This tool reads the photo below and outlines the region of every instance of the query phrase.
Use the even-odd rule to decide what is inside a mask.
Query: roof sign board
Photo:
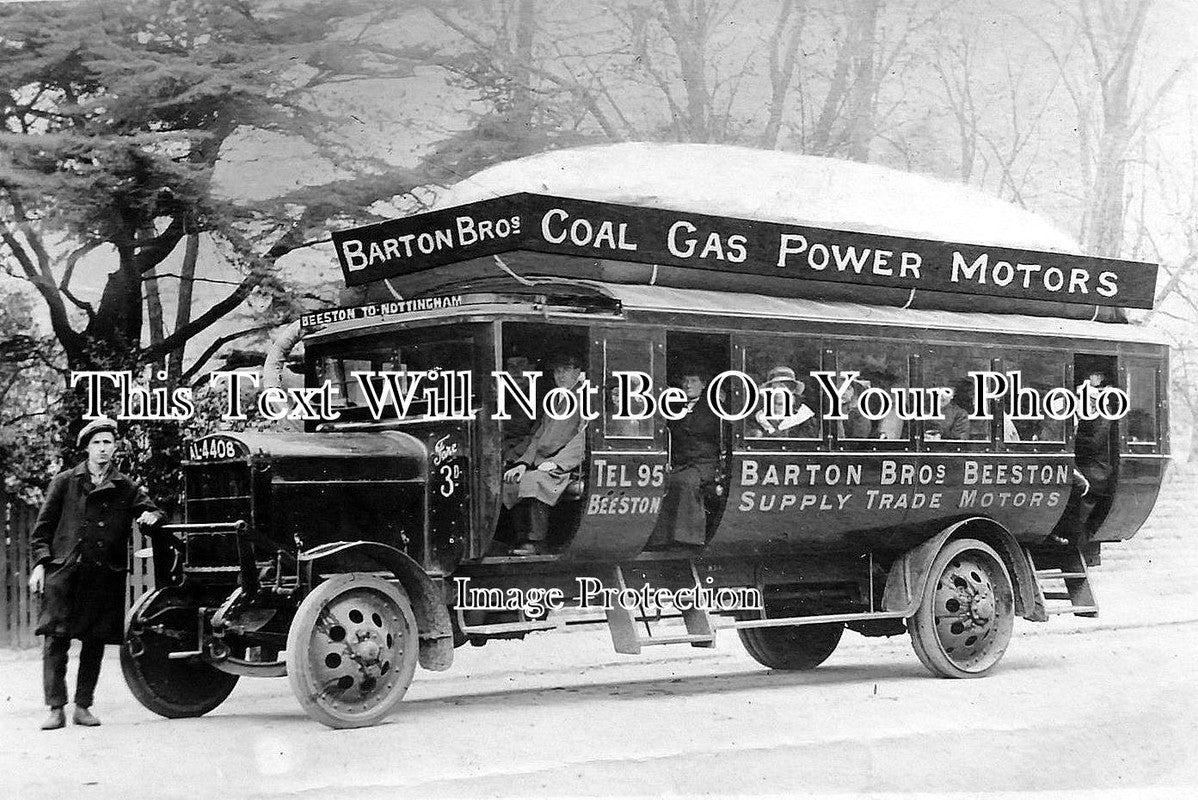
[[[337,253],[348,286],[421,272],[444,265],[515,250],[646,263],[726,273],[1120,307],[1152,308],[1157,265],[1063,253],[1036,251],[829,229],[522,193],[388,221],[332,234]]]
[[[300,326],[304,329],[320,328],[330,324],[367,319],[376,317],[409,314],[457,307],[463,304],[461,295],[451,295],[407,300],[400,300],[327,309],[302,315],[300,319]]]

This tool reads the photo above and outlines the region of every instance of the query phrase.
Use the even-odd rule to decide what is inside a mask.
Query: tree
[[[336,4],[238,0],[107,0],[76,4],[0,6],[0,261],[8,273],[28,281],[42,299],[67,370],[138,370],[145,365],[167,365],[172,385],[192,372],[182,360],[187,342],[237,310],[252,293],[270,298],[275,313],[244,327],[243,334],[298,312],[299,301],[274,266],[278,258],[320,237],[328,220],[426,182],[421,177],[344,146],[331,116],[313,98],[320,89],[338,82],[408,75],[414,60],[428,55],[424,47],[396,48],[370,38],[372,29],[396,12],[386,0],[358,0]],[[239,203],[218,194],[212,176],[228,148],[251,130],[310,144],[331,179],[322,192],[310,187],[258,204]],[[134,440],[151,443],[135,455],[147,480],[175,471],[178,434],[171,422],[131,430]],[[241,276],[206,308],[194,308],[192,291],[205,245],[209,261],[219,257],[236,264]],[[78,397],[68,392],[59,408],[58,441],[69,441],[64,430],[78,425]],[[178,299],[170,328],[160,289],[164,280],[179,280]],[[78,291],[81,274],[106,273],[97,299]]]
[[[40,501],[40,477],[52,473],[55,467],[53,449],[45,446],[46,437],[53,435],[48,422],[48,413],[57,400],[62,382],[62,353],[52,338],[38,333],[34,321],[30,299],[23,292],[0,289],[0,469],[4,476],[3,492],[33,503]]]
[[[330,148],[329,119],[306,99],[321,85],[354,77],[405,73],[412,55],[350,35],[349,25],[366,31],[388,4],[377,2],[319,4],[141,0],[70,5],[34,5],[0,8],[0,120],[0,254],[8,271],[29,280],[41,295],[70,369],[130,369],[174,355],[172,373],[182,374],[180,354],[185,343],[239,306],[252,291],[278,291],[273,261],[298,246],[313,215],[310,209],[246,208],[213,194],[212,173],[230,138],[251,128],[296,137]],[[245,276],[221,299],[200,313],[192,313],[191,294],[201,233],[239,263]],[[181,292],[172,330],[168,330],[158,291],[161,267],[182,245]],[[72,284],[84,259],[99,260],[110,269],[98,303],[78,297]],[[378,172],[384,166],[359,162],[346,166]],[[141,339],[148,308],[150,341]]]

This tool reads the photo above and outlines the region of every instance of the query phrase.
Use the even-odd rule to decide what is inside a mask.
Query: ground
[[[355,798],[613,795],[913,793],[961,796],[983,792],[1035,792],[1061,795],[1176,796],[1198,788],[1198,697],[1190,678],[1198,652],[1198,595],[1191,587],[1197,545],[1186,526],[1184,491],[1175,500],[1163,502],[1151,525],[1099,571],[1095,580],[1102,615],[1094,621],[1061,616],[1043,625],[1018,621],[1014,639],[1000,668],[983,680],[937,680],[925,673],[904,636],[878,640],[849,634],[826,665],[807,673],[773,673],[748,658],[733,632],[722,632],[717,650],[655,647],[638,656],[616,655],[603,628],[460,649],[453,669],[445,673],[420,672],[400,709],[384,726],[352,731],[330,731],[304,717],[284,680],[243,680],[227,702],[204,719],[167,721],[140,708],[123,684],[114,652],[106,662],[96,708],[105,725],[40,733],[39,668],[36,652],[0,654],[0,797],[224,797]]]

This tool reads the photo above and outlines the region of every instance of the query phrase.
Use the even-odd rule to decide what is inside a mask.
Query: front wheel
[[[757,661],[767,667],[780,670],[810,670],[824,662],[835,651],[843,632],[843,625],[838,622],[811,625],[738,629],[738,634],[747,652]]]
[[[1014,622],[1014,599],[1011,579],[1002,558],[988,545],[975,539],[958,539],[947,543],[934,560],[917,613],[911,618],[909,627],[914,650],[926,668],[938,677],[971,678],[984,676],[1000,661],[1010,641]]]
[[[409,599],[401,588],[378,577],[352,573],[333,577],[313,589],[299,606],[288,633],[286,659],[289,682],[298,701],[310,717],[332,728],[353,728],[375,724],[392,711],[411,683],[418,657],[418,630]]]
[[[120,650],[120,663],[125,680],[135,698],[148,710],[167,718],[198,717],[216,708],[227,698],[238,681],[238,677],[221,671],[196,656],[178,659],[169,658],[171,653],[196,649],[196,608],[172,586],[144,594],[129,612],[129,622]]]

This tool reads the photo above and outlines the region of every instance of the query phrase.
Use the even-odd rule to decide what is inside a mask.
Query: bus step
[[[615,651],[624,654],[637,655],[646,646],[673,644],[689,644],[694,647],[711,648],[715,646],[715,629],[707,612],[699,609],[687,609],[680,612],[687,632],[683,634],[662,636],[654,636],[648,615],[641,608],[639,617],[630,610],[617,605],[605,611]],[[614,571],[617,586],[621,591],[628,589],[621,569],[617,564]],[[645,635],[641,635],[637,627],[638,619],[645,624]],[[697,582],[697,575],[692,561],[691,568]]]
[[[1072,606],[1050,609],[1047,613],[1050,615],[1074,614],[1078,616],[1089,617],[1093,618],[1098,616],[1098,606]]]
[[[676,644],[689,643],[695,646],[714,646],[714,641],[712,637],[708,636],[685,634],[668,636],[654,636],[641,638],[641,646]]]
[[[1036,589],[1039,603],[1043,608],[1045,617],[1066,614],[1072,614],[1083,617],[1098,617],[1098,607],[1084,558],[1080,549],[1066,555],[1055,568],[1038,570],[1035,566],[1031,553],[1027,553],[1028,560],[1037,580]],[[1045,585],[1053,582],[1059,588],[1060,582],[1064,582],[1064,592],[1058,588],[1046,590]],[[1047,601],[1067,601],[1069,605],[1059,605],[1047,606]]]

